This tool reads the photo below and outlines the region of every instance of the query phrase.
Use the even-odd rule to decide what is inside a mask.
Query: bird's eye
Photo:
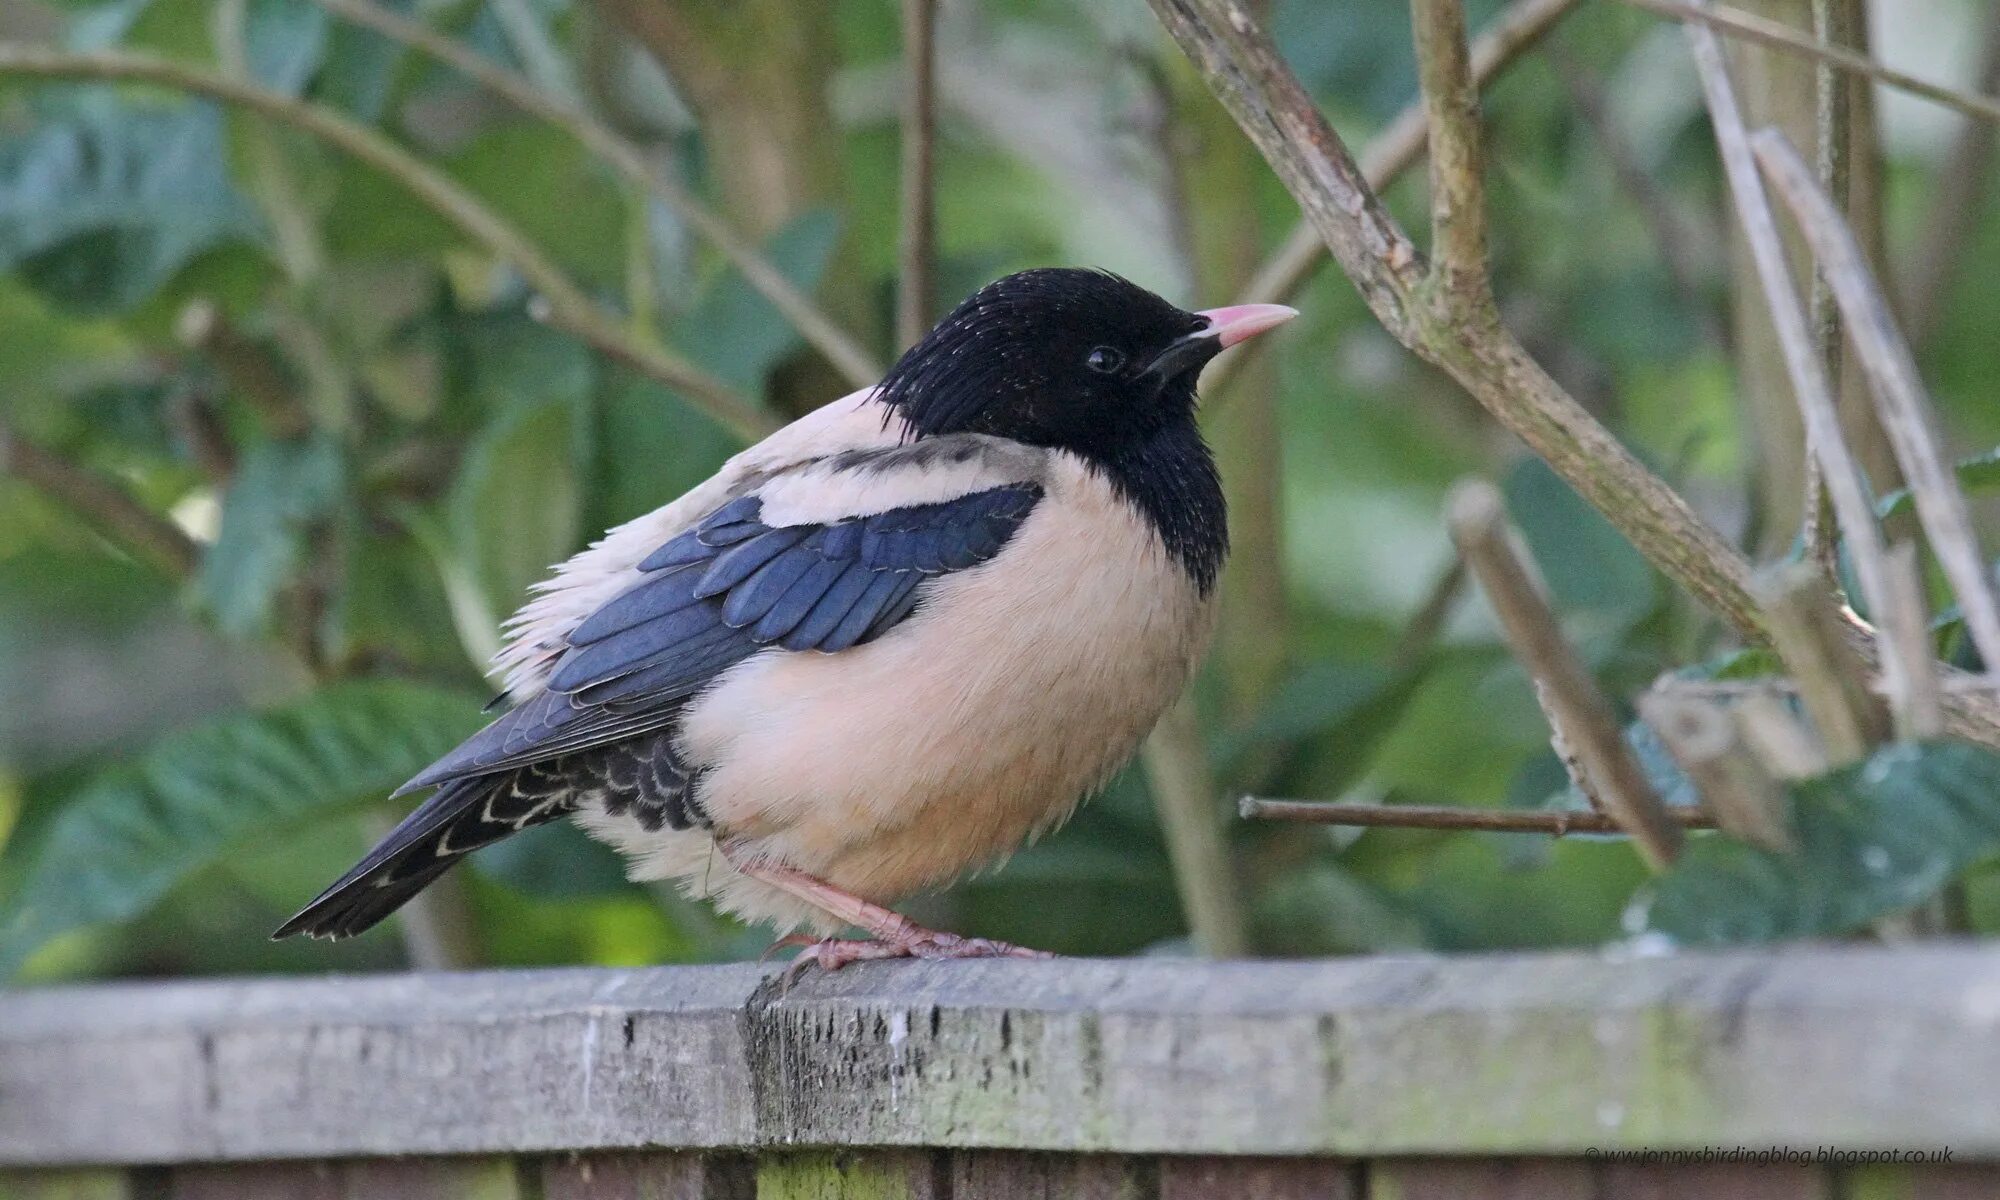
[[[1105,374],[1115,373],[1124,365],[1125,357],[1118,349],[1108,346],[1100,346],[1091,351],[1085,363],[1093,371]]]

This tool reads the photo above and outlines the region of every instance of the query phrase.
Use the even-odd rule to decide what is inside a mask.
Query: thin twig
[[[1472,44],[1470,55],[1472,78],[1482,89],[1536,43],[1580,0],[1516,0],[1493,19]],[[1291,301],[1328,258],[1326,244],[1311,221],[1300,220],[1252,276],[1233,303],[1282,303]],[[1360,152],[1359,167],[1369,186],[1378,192],[1385,190],[1425,156],[1430,132],[1424,102],[1421,96],[1404,107]],[[1220,360],[1203,380],[1210,409],[1227,402],[1233,381],[1266,349],[1255,340]]]
[[[1797,683],[1799,697],[1836,765],[1859,760],[1890,733],[1886,709],[1869,688],[1866,668],[1848,644],[1830,592],[1816,567],[1801,561],[1780,566],[1759,583],[1768,626],[1777,653]]]
[[[1783,789],[1741,741],[1735,722],[1721,705],[1681,694],[1670,688],[1657,688],[1641,697],[1637,704],[1642,717],[1654,729],[1724,830],[1767,848],[1783,852],[1795,848],[1795,839],[1789,826]]]
[[[1851,143],[1852,111],[1850,78],[1837,72],[1832,64],[1821,58],[1814,63],[1814,111],[1815,163],[1819,180],[1843,213],[1850,211]],[[1801,511],[1802,541],[1809,559],[1820,567],[1831,586],[1838,587],[1837,535],[1830,517],[1823,467],[1816,456],[1805,456]],[[1822,268],[1812,271],[1807,313],[1819,347],[1831,396],[1842,396],[1844,348],[1839,312]],[[1847,28],[1852,8],[1842,0],[1812,0],[1811,15],[1815,39],[1831,45],[1851,45],[1853,30]]]
[[[850,382],[859,388],[880,379],[883,367],[771,262],[752,241],[650,162],[643,150],[602,123],[537,89],[530,81],[427,27],[368,0],[315,0],[331,12],[442,61],[521,110],[562,129],[675,214],[705,239]]]
[[[1824,44],[1782,23],[1731,8],[1678,0],[1622,0],[1627,4],[1688,23],[1716,30],[1766,46],[1828,61],[1842,70],[1862,75],[1960,112],[1989,121],[2000,121],[2000,99],[1933,84],[1885,66],[1865,55],[1841,47]]]
[[[1493,415],[1521,438],[1659,568],[1748,637],[1760,636],[1756,606],[1747,591],[1748,563],[1554,380],[1489,312],[1470,322],[1460,313],[1440,311],[1418,252],[1361,175],[1339,137],[1256,23],[1231,0],[1149,0],[1157,15],[1279,175],[1384,327],[1408,348],[1448,372]]]
[[[198,567],[201,554],[199,545],[174,523],[147,508],[113,482],[29,440],[0,423],[0,474],[11,475],[81,515],[112,541],[157,566],[179,581],[191,577]]]
[[[936,127],[935,68],[936,0],[901,0],[904,71],[905,75],[901,128],[900,218],[897,329],[899,346],[907,348],[921,339],[930,327],[934,293],[935,231],[935,149]]]
[[[669,387],[745,437],[758,438],[772,431],[777,423],[748,398],[680,356],[631,338],[619,320],[601,309],[541,249],[450,178],[380,134],[324,106],[295,99],[257,85],[220,78],[196,68],[144,54],[117,52],[75,54],[0,42],[0,75],[136,81],[201,95],[250,110],[308,133],[388,176],[461,231],[516,268],[539,292],[551,324]]]
[[[1633,838],[1644,859],[1656,870],[1664,869],[1680,852],[1679,829],[1665,816],[1663,804],[1624,738],[1613,709],[1561,633],[1540,582],[1507,523],[1499,490],[1482,480],[1459,483],[1446,504],[1452,539],[1499,617],[1511,648],[1543,693],[1547,712],[1605,809]]]
[[[1571,834],[1618,834],[1626,832],[1614,819],[1605,814],[1576,810],[1517,810],[1440,806],[1327,803],[1245,797],[1239,799],[1239,814],[1242,818],[1367,827],[1538,833],[1559,837]],[[1664,806],[1661,811],[1678,836],[1679,830],[1716,828],[1715,818],[1701,809],[1684,806]]]
[[[1898,690],[1888,697],[1898,739],[1920,742],[1940,737],[1944,730],[1943,701],[1932,642],[1929,615],[1916,544],[1902,540],[1889,548],[1887,564],[1894,602],[1881,623],[1884,655],[1894,655],[1902,664],[1895,676]]]
[[[1811,333],[1770,205],[1757,171],[1740,109],[1715,30],[1692,22],[1685,27],[1706,99],[1732,197],[1761,283],[1807,433],[1809,450],[1819,461],[1863,595],[1871,611],[1880,611],[1883,601],[1882,540],[1864,476],[1846,441],[1820,353]]]
[[[1765,129],[1752,137],[1754,151],[1808,239],[1844,315],[1859,358],[1869,376],[1879,419],[1900,462],[1930,545],[1958,597],[1971,636],[1990,672],[2000,670],[2000,602],[1996,600],[1972,524],[1969,507],[1941,448],[1934,413],[1910,351],[1852,233],[1795,150],[1779,131]],[[1886,606],[1870,608],[1877,621],[1885,621]]]
[[[1167,840],[1175,882],[1192,939],[1200,953],[1213,958],[1243,957],[1251,951],[1249,929],[1218,805],[1220,794],[1210,767],[1192,698],[1185,697],[1165,715],[1142,751],[1141,761]]]

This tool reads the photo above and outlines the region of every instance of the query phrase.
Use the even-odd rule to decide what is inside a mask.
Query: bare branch
[[[1703,0],[1622,0],[1626,4],[1701,27],[1710,28],[1766,46],[1828,61],[1842,70],[1867,77],[1960,112],[1989,121],[2000,121],[2000,99],[1935,85],[1885,66],[1865,55],[1837,46],[1827,45],[1778,22],[1730,8],[1710,5]]]
[[[1800,561],[1782,566],[1760,582],[1769,632],[1779,656],[1797,683],[1800,699],[1836,765],[1856,761],[1889,735],[1887,711],[1867,686],[1868,670],[1849,645],[1831,595],[1816,568]]]
[[[1911,353],[1853,235],[1802,159],[1781,133],[1765,129],[1752,138],[1755,153],[1807,237],[1845,317],[1860,360],[1871,380],[1879,418],[1905,475],[1930,544],[1959,599],[1970,634],[1990,672],[2000,668],[2000,602],[1996,601],[1964,496],[1940,446],[1935,417]],[[1870,606],[1878,621],[1886,620],[1886,590],[1881,607]]]
[[[1253,20],[1232,0],[1149,0],[1158,15],[1272,166],[1384,326],[1404,344],[1447,372],[1617,527],[1647,558],[1747,636],[1759,636],[1759,617],[1747,590],[1748,566],[1684,501],[1646,468],[1545,372],[1497,322],[1469,324],[1438,310],[1420,256],[1354,165],[1343,143]]]
[[[1944,730],[1943,701],[1931,638],[1929,612],[1915,543],[1901,540],[1890,548],[1887,562],[1893,602],[1881,621],[1883,653],[1896,657],[1902,666],[1894,675],[1898,690],[1888,698],[1898,738],[1914,742],[1940,737]]]
[[[1814,63],[1814,119],[1815,163],[1820,183],[1844,213],[1851,211],[1850,197],[1852,114],[1850,77],[1837,74],[1833,65],[1822,58]],[[1801,508],[1801,537],[1810,560],[1819,566],[1831,586],[1838,588],[1839,576],[1836,532],[1829,515],[1823,465],[1811,454],[1805,456]],[[1812,271],[1807,313],[1819,347],[1831,395],[1842,398],[1845,357],[1840,317],[1822,268]],[[1814,37],[1830,45],[1851,46],[1855,31],[1847,26],[1856,15],[1849,0],[1812,0],[1811,13]]]
[[[1794,780],[1809,778],[1824,774],[1828,767],[1826,753],[1812,731],[1808,730],[1776,691],[1763,690],[1746,693],[1732,708],[1742,738],[1760,761],[1781,779]]]
[[[1167,840],[1175,880],[1192,939],[1202,954],[1216,958],[1241,957],[1251,952],[1249,929],[1218,805],[1220,794],[1213,776],[1191,697],[1185,697],[1163,717],[1142,750],[1141,761]]]
[[[197,543],[175,524],[140,503],[113,482],[17,434],[0,423],[0,472],[14,477],[89,520],[106,537],[179,580],[190,578],[198,568],[201,552]]]
[[[1367,827],[1538,833],[1559,837],[1571,834],[1617,834],[1627,832],[1606,814],[1576,810],[1484,809],[1448,806],[1386,805],[1312,802],[1245,797],[1239,801],[1239,814],[1242,818]],[[1716,819],[1698,808],[1672,806],[1661,809],[1675,830],[1716,828]]]
[[[547,306],[549,322],[606,354],[661,382],[739,433],[755,438],[770,432],[777,424],[748,398],[680,356],[633,340],[615,317],[601,309],[537,246],[450,178],[381,135],[324,106],[301,101],[253,84],[223,79],[191,67],[147,55],[117,52],[74,54],[0,42],[0,76],[131,80],[202,95],[251,110],[314,136],[388,176],[468,236],[513,265],[536,289]]]
[[[1532,565],[1516,545],[1497,488],[1476,480],[1459,483],[1447,502],[1447,517],[1453,540],[1502,623],[1510,645],[1541,691],[1552,725],[1575,756],[1607,813],[1634,837],[1636,847],[1654,870],[1664,869],[1680,853],[1679,829],[1666,817],[1662,803],[1624,739],[1613,709],[1562,635]]]
[[[1671,688],[1657,688],[1638,700],[1641,715],[1658,734],[1724,830],[1764,847],[1781,852],[1795,849],[1796,841],[1788,825],[1784,790],[1740,740],[1735,722],[1721,705],[1674,693]]]
[[[1470,54],[1472,77],[1482,89],[1545,35],[1580,0],[1513,0],[1473,42]],[[1289,302],[1327,259],[1326,245],[1311,222],[1301,220],[1240,291],[1235,303]],[[1363,177],[1376,192],[1385,190],[1425,156],[1430,128],[1421,96],[1401,110],[1363,149],[1358,161]],[[1203,380],[1211,409],[1227,402],[1231,384],[1266,347],[1254,341],[1219,361]]]
[[[934,293],[935,225],[935,189],[934,166],[936,126],[935,61],[936,0],[901,0],[905,79],[901,125],[901,161],[899,263],[897,330],[899,346],[914,345],[930,328]]]
[[[766,258],[756,244],[649,162],[643,150],[607,126],[535,87],[530,81],[420,23],[367,0],[315,0],[343,18],[424,53],[448,65],[521,110],[562,129],[676,215],[704,238],[820,352],[856,387],[867,386],[881,378],[881,365]]]
[[[1822,463],[1824,480],[1848,544],[1856,576],[1871,611],[1880,611],[1883,600],[1882,536],[1869,499],[1866,479],[1846,442],[1818,346],[1811,334],[1769,203],[1752,156],[1740,109],[1715,32],[1703,24],[1689,24],[1686,29],[1707,101],[1719,149],[1734,201],[1763,289],[1808,436],[1809,451]]]
[[[1410,0],[1420,86],[1429,125],[1434,273],[1444,293],[1471,313],[1491,309],[1493,302],[1487,265],[1487,237],[1483,183],[1484,161],[1477,86],[1471,76],[1462,0]]]

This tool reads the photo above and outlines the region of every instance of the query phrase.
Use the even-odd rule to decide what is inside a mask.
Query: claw
[[[773,950],[789,945],[806,946],[787,966],[783,985],[786,990],[809,968],[816,966],[831,973],[855,962],[910,958],[929,960],[1007,957],[1028,960],[1053,959],[1054,954],[992,939],[962,937],[955,934],[917,929],[909,936],[893,940],[825,938],[816,942],[795,933],[774,944]]]
[[[812,947],[818,940],[809,935],[800,933],[791,933],[777,939],[761,953],[758,960],[760,964],[767,962],[773,954],[783,949],[798,947]]]

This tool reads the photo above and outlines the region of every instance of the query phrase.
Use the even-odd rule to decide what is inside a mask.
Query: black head
[[[991,283],[964,301],[900,359],[883,381],[883,399],[904,417],[913,436],[973,431],[1102,457],[1176,422],[1191,422],[1199,369],[1226,345],[1209,315],[1189,312],[1118,276],[1092,269],[1048,268],[1023,271]]]

